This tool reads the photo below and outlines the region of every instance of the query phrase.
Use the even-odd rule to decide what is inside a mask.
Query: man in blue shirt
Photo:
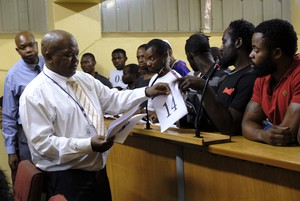
[[[44,59],[42,56],[38,56],[38,45],[32,33],[26,31],[18,33],[15,37],[16,50],[21,57],[21,58],[8,72],[5,79],[4,86],[3,104],[2,117],[2,130],[4,137],[5,141],[5,145],[8,156],[8,162],[11,169],[12,175],[12,180],[14,183],[15,176],[17,169],[19,161],[28,159],[31,160],[31,157],[26,138],[23,131],[21,122],[19,116],[19,99],[23,91],[29,82],[38,75],[41,71],[44,65]]]
[[[166,42],[168,50],[169,59],[169,64],[170,68],[174,70],[179,73],[182,77],[186,76],[190,71],[187,67],[186,63],[184,61],[175,59],[174,57],[172,48],[170,44],[167,40],[164,40],[164,42]]]

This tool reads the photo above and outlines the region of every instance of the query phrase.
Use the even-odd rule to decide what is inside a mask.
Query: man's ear
[[[49,62],[50,63],[52,63],[52,55],[48,52],[46,52],[44,56],[45,60]]]
[[[277,59],[278,59],[282,56],[282,52],[281,48],[276,48],[272,50],[272,58]]]
[[[242,47],[243,42],[242,38],[239,37],[239,39],[238,37],[235,43],[235,46],[237,49]]]

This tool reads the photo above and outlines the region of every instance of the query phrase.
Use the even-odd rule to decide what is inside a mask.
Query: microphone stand
[[[149,130],[152,129],[150,126],[149,114],[148,109],[148,102],[147,100],[146,109],[146,125],[145,129]],[[152,87],[155,83],[160,76],[161,78],[161,76],[164,72],[164,68],[166,67],[163,67],[159,72],[157,76],[151,84],[150,87]]]
[[[201,97],[198,110],[197,113],[195,121],[196,121],[195,136],[195,137],[200,138],[202,138],[201,134],[200,136],[201,122],[203,109],[203,105],[202,105],[204,98],[205,93],[210,79],[215,73],[216,71],[220,66],[217,61],[214,66],[212,71],[211,72],[208,76],[205,82],[204,88],[203,88]]]

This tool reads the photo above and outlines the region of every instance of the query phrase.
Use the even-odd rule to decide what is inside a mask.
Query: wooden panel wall
[[[136,138],[129,136],[123,146],[115,143],[109,154],[107,162],[107,167],[112,193],[113,200],[118,201],[138,201],[156,201],[160,200],[177,201],[177,185],[176,160],[175,162],[176,154],[176,146],[167,143],[151,140]]]
[[[299,200],[300,192],[300,185],[299,181],[300,177],[300,172],[297,172],[269,166],[265,165],[218,155],[205,152],[201,152],[190,149],[185,149],[184,154],[184,161],[185,189],[186,200],[190,201],[207,200],[238,201],[268,200],[279,201],[285,200],[294,201]]]

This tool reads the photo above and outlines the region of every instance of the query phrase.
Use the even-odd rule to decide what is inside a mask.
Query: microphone
[[[146,108],[146,125],[145,129],[151,130],[149,129],[151,129],[150,125],[149,116],[148,107],[148,103],[147,101]],[[164,73],[164,71],[165,67],[161,68],[157,76],[151,84],[150,87],[152,87],[155,83],[159,77],[161,77]]]
[[[205,83],[204,87],[202,91],[202,95],[200,101],[199,106],[195,120],[196,122],[195,137],[200,138],[202,138],[202,136],[200,136],[200,131],[202,115],[203,106],[202,105],[204,98],[207,87],[210,79],[220,67],[219,63],[218,63],[219,61],[217,60],[212,70],[209,75],[208,75],[206,80]]]

